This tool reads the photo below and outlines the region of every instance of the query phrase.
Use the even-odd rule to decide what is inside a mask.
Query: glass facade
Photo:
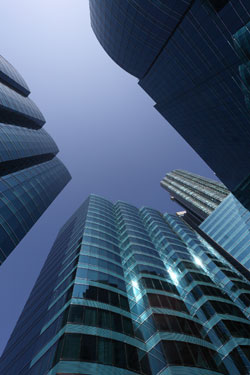
[[[191,214],[192,214],[197,221],[201,222],[210,215],[227,196],[229,192],[227,188],[223,184],[183,170],[174,170],[174,171],[167,173],[161,182],[161,186],[170,193],[172,199],[174,200],[187,210]]]
[[[192,374],[201,375],[246,375],[249,368],[250,336],[249,308],[250,282],[179,218],[145,207],[139,210],[132,205],[119,201],[115,204],[95,195],[91,195],[62,227],[0,360],[0,372],[9,375],[115,374],[128,375],[136,374],[153,375]]]
[[[200,225],[200,229],[204,232],[222,247],[237,260],[247,268],[250,270],[250,212],[243,207],[237,199],[231,194],[218,206],[218,208]]]
[[[15,90],[21,94],[27,97],[30,93],[29,87],[23,78],[11,64],[6,60],[5,60],[3,56],[0,56],[0,80],[1,82]]]
[[[250,156],[249,75],[250,53],[250,25],[249,21],[250,5],[249,0],[177,0],[156,1],[126,0],[90,0],[91,25],[96,36],[107,53],[124,69],[139,79],[139,84],[155,102],[155,107],[203,159],[227,187],[242,203],[245,207],[250,208],[250,173],[249,162]]]
[[[56,156],[59,150],[51,137],[42,127],[46,121],[37,106],[29,98],[29,88],[21,76],[10,63],[0,56],[0,265],[29,230],[69,181],[71,177],[63,164]]]

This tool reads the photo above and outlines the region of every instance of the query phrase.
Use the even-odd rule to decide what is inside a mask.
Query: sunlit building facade
[[[29,97],[30,92],[28,86],[20,75],[10,63],[0,56],[0,265],[3,262],[64,187],[71,178],[69,173],[64,165],[56,156],[58,149],[52,138],[42,127],[45,123],[45,119],[36,105]]]
[[[91,195],[62,227],[0,360],[0,373],[11,375],[101,374],[190,375],[239,375],[248,374],[250,355],[250,323],[246,295],[250,297],[250,283],[179,218],[145,207],[139,210],[132,205],[119,201],[115,204],[96,195]]]
[[[219,182],[182,170],[174,170],[174,171],[167,173],[161,182],[161,186],[170,193],[171,199],[179,204],[188,211],[189,214],[193,216],[193,220],[200,223],[209,216],[228,195],[230,193],[226,187]]]
[[[180,0],[176,1],[106,0],[90,0],[91,25],[98,40],[110,57],[125,70],[139,79],[139,84],[155,102],[155,107],[211,168],[217,176],[245,207],[250,208],[250,169],[249,165],[250,155],[250,100],[249,75],[250,53],[250,25],[249,21],[250,7],[250,0]]]

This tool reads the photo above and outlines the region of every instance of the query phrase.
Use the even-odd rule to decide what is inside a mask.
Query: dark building
[[[0,55],[0,264],[3,262],[64,187],[71,178],[69,173],[63,164],[56,156],[58,149],[52,138],[42,127],[45,123],[45,119],[33,101],[28,97],[30,93],[28,86],[18,72]]]
[[[90,0],[91,25],[97,38],[110,57],[125,70],[139,79],[139,84],[155,102],[155,107],[201,157],[245,207],[250,208],[250,92],[249,88],[250,40],[250,0],[146,0]]]
[[[247,306],[250,294],[250,284],[244,276],[178,218],[146,207],[140,209],[120,201],[115,204],[92,194],[62,227],[0,360],[0,373],[8,375],[61,375],[65,374],[112,375],[155,374],[168,375],[245,375],[249,373],[250,348],[250,324]]]
[[[199,224],[210,215],[227,196],[230,193],[224,185],[216,181],[182,170],[174,170],[174,171],[167,173],[161,182],[161,186],[170,193],[171,199],[175,201],[188,211],[190,216]]]

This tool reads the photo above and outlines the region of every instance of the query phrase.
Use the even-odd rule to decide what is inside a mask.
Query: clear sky
[[[88,0],[9,0],[0,2],[1,21],[0,25],[1,45],[0,53],[21,73],[31,89],[31,96],[43,113],[47,121],[45,128],[56,141],[60,149],[59,156],[67,166],[72,175],[72,180],[0,268],[0,354],[5,346],[44,262],[59,229],[69,217],[90,193],[99,194],[113,201],[122,200],[140,207],[144,205],[173,213],[179,208],[170,201],[169,196],[160,186],[160,180],[168,171],[178,168],[185,169],[214,179],[214,174],[187,144],[153,107],[153,102],[137,84],[137,80],[124,71],[111,60],[99,44],[90,27]]]

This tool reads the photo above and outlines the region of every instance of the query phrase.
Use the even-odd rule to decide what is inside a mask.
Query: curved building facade
[[[250,5],[248,0],[227,0],[223,1],[205,0],[154,1],[130,0],[90,0],[91,25],[97,38],[105,50],[118,65],[139,79],[139,84],[155,102],[155,107],[201,157],[210,167],[227,187],[246,207],[250,208],[250,169],[249,165],[250,153],[250,93],[249,79],[250,49],[250,25],[249,21]]]
[[[250,325],[247,299],[250,295],[250,284],[247,279],[192,230],[180,219],[145,207],[140,210],[120,200],[116,204],[92,194],[62,227],[0,360],[0,372],[9,375],[103,374],[140,375],[239,375],[248,374],[250,355]]]
[[[2,263],[65,186],[71,178],[69,173],[63,164],[56,156],[59,150],[51,137],[42,127],[45,123],[44,117],[33,101],[29,98],[30,90],[21,76],[9,62],[0,55],[0,264]]]

